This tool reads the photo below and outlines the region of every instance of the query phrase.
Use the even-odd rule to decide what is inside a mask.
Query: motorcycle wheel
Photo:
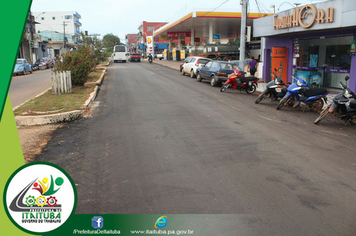
[[[229,86],[228,84],[222,84],[224,85],[220,88],[220,92],[224,92]]]
[[[250,87],[246,88],[246,93],[251,94],[253,94],[256,90],[256,85],[254,84]]]
[[[256,105],[257,104],[268,97],[268,93],[261,93],[257,98],[255,101]]]
[[[279,110],[284,106],[287,99],[286,97],[283,97],[280,101],[276,109]]]
[[[318,99],[320,100],[315,101],[310,108],[311,111],[315,111],[317,112],[321,111],[324,105],[324,103],[322,99]]]
[[[314,124],[318,124],[319,122],[325,118],[330,114],[329,107],[327,107],[327,108],[323,110],[320,114],[320,115],[314,122]]]

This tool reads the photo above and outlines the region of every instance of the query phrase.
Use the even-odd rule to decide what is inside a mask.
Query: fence
[[[64,71],[62,72],[52,72],[51,74],[52,90],[52,94],[59,95],[65,93],[72,93],[72,86],[71,75],[71,71]]]

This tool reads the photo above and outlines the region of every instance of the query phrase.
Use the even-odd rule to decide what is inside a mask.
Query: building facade
[[[18,58],[24,58],[31,64],[33,64],[38,58],[38,49],[41,42],[42,44],[42,36],[38,34],[36,34],[36,28],[37,22],[35,22],[35,17],[30,13],[28,16],[21,43],[19,50]]]
[[[154,35],[154,31],[156,31],[167,24],[167,22],[149,22],[143,21],[141,25],[138,28],[139,31],[138,36],[138,43],[137,41],[138,52],[146,54],[147,38],[147,36],[152,36]],[[164,49],[167,49],[169,41],[167,38],[163,38],[159,36],[154,38],[155,54],[160,53],[162,53]],[[189,44],[190,40],[191,39],[187,37],[183,39],[181,39],[181,45],[185,45]],[[178,39],[174,39],[172,42],[173,46],[178,45]]]
[[[351,90],[356,91],[356,60],[355,56],[356,38],[356,2],[353,0],[335,0],[312,4],[308,4],[304,6],[277,13],[274,15],[254,20],[254,36],[265,37],[265,47],[263,51],[263,62],[264,66],[263,75],[263,79],[267,82],[271,80],[273,72],[277,71],[285,81],[292,82],[292,74],[296,74],[298,78],[301,77],[307,81],[309,85],[313,85],[317,87],[332,88],[340,88],[339,82],[345,83],[344,76],[350,76],[350,80],[347,83]],[[277,54],[283,51],[285,55]],[[278,57],[272,58],[272,54]],[[279,56],[286,59],[278,59]],[[278,63],[273,66],[276,60]]]
[[[137,50],[137,43],[139,39],[138,36],[138,34],[127,34],[125,38],[126,38],[126,44],[128,48],[129,51],[135,53],[139,52]]]
[[[64,39],[65,36],[70,42],[74,38],[72,43],[80,43],[81,29],[82,23],[80,22],[81,16],[78,12],[74,11],[64,11],[62,12],[33,12],[35,19],[39,24],[38,24],[36,29],[38,34],[42,34],[43,31],[50,31],[62,34]]]

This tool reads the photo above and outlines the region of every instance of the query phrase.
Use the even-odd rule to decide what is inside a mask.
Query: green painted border
[[[0,17],[1,22],[7,22],[7,24],[3,24],[2,28],[2,32],[7,32],[3,35],[7,35],[1,38],[0,41],[2,46],[2,55],[7,55],[0,58],[0,63],[5,70],[2,70],[2,79],[0,79],[0,123],[1,121],[5,104],[10,85],[11,79],[13,74],[13,70],[21,44],[23,34],[26,24],[28,15],[32,0],[21,0],[14,2],[10,1],[6,1],[1,4],[3,9],[2,13]]]
[[[71,218],[75,211],[77,204],[77,193],[76,188],[74,182],[70,176],[65,170],[58,166],[54,164],[47,162],[32,162],[34,163],[29,163],[18,168],[9,178],[5,186],[3,196],[3,202],[6,213],[8,217],[14,225],[23,231],[27,233],[38,235],[46,234],[47,233],[56,230],[57,228],[47,232],[37,233],[39,232],[33,232],[26,229],[22,227],[14,221],[9,212],[7,208],[6,197],[8,186],[12,180],[15,175],[22,170],[30,166],[37,165],[45,165],[50,166],[57,169],[63,173],[69,180],[72,186],[72,187],[74,194],[74,203],[73,208],[70,215],[66,221],[62,223],[60,227],[67,222]]]

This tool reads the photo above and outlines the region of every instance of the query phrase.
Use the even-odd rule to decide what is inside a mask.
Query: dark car
[[[54,63],[51,59],[47,57],[44,57],[39,59],[35,62],[41,62],[45,64],[46,69],[51,68],[55,67],[54,66]]]
[[[218,84],[219,83],[226,82],[230,74],[233,73],[233,69],[237,69],[241,71],[242,71],[238,66],[237,64],[227,62],[219,61],[209,61],[209,62],[204,65],[204,66],[197,68],[197,81],[200,82],[204,79],[210,80],[211,87],[212,86],[217,86]]]
[[[131,62],[136,61],[140,62],[141,61],[141,57],[140,54],[133,53],[132,52],[129,56],[128,60]]]

